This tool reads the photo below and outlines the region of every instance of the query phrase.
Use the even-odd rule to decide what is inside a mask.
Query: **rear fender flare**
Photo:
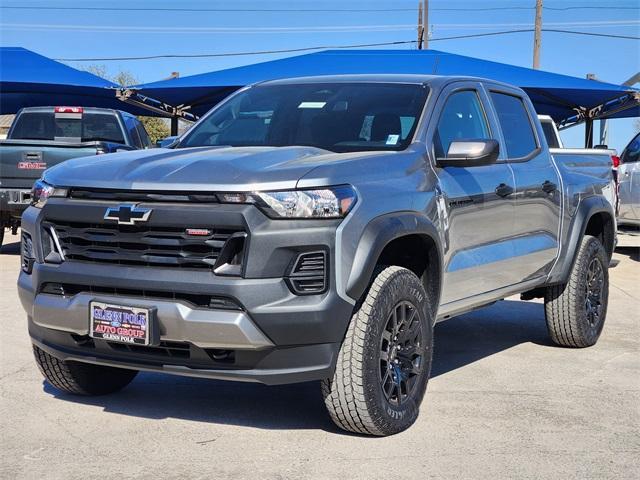
[[[580,243],[585,234],[588,223],[593,216],[600,213],[606,213],[614,221],[615,217],[613,209],[610,204],[601,197],[597,196],[593,196],[581,199],[569,227],[570,231],[565,248],[560,255],[559,261],[553,271],[549,278],[549,284],[565,283],[568,279],[576,257]]]

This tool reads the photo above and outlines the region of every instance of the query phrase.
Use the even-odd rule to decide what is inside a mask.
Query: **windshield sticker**
[[[399,139],[399,135],[397,134],[389,134],[386,141],[386,145],[395,145],[397,144]]]
[[[299,104],[298,108],[301,109],[322,109],[326,104],[326,102],[303,102]]]

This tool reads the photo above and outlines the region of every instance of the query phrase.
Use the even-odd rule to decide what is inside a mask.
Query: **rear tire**
[[[608,300],[608,256],[600,240],[596,237],[585,235],[582,240],[568,282],[564,284],[547,287],[545,295],[545,315],[549,333],[553,342],[560,346],[581,348],[595,345],[602,331],[606,316]]]
[[[376,276],[363,302],[353,315],[338,356],[336,369],[333,378],[322,381],[322,391],[326,406],[333,421],[338,427],[351,432],[381,436],[391,435],[405,430],[415,422],[425,393],[431,367],[433,334],[433,320],[427,295],[421,282],[415,274],[404,268],[393,266],[385,269]]]
[[[77,362],[64,362],[52,356],[33,344],[33,349],[36,362],[41,372],[51,385],[58,389],[72,394],[89,396],[109,394],[120,390],[125,387],[134,379],[138,372],[134,370],[103,366]]]

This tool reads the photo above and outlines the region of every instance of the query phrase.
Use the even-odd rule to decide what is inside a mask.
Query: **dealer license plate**
[[[151,313],[150,309],[128,306],[110,304],[93,301],[90,304],[90,335],[93,337],[115,342],[142,345],[149,345],[150,341]]]

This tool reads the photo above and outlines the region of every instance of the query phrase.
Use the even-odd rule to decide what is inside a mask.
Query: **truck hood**
[[[367,155],[372,153],[340,154],[312,147],[293,147],[200,147],[180,149],[153,149],[78,158],[65,162],[46,171],[44,175],[44,180],[55,186],[129,190],[245,191],[295,188],[299,179],[316,167],[325,164]]]

